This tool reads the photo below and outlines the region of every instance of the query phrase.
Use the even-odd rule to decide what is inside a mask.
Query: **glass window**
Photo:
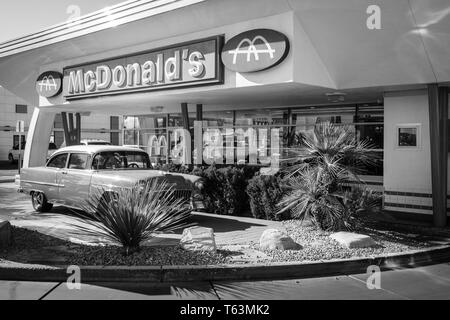
[[[82,170],[86,169],[88,159],[88,155],[86,154],[71,154],[70,156],[68,168],[71,169]]]
[[[14,150],[18,150],[19,148],[19,135],[14,135],[13,138],[13,148]],[[26,145],[26,141],[25,140],[26,136],[24,135],[22,135],[21,138],[21,149],[24,150]]]
[[[28,110],[27,105],[17,105],[15,106],[16,112],[16,113],[25,114],[29,113],[28,112]]]
[[[52,168],[58,168],[62,169],[66,167],[66,165],[68,154],[66,153],[55,156],[51,159],[48,164],[47,167]]]
[[[210,127],[232,126],[233,124],[233,111],[212,111],[208,112],[203,112],[203,120],[206,125]]]
[[[184,125],[182,115],[181,113],[177,114],[170,114],[169,119],[169,127],[184,127]],[[196,113],[191,113],[193,112],[189,113],[189,126],[191,129],[194,125],[194,121],[196,120]]]
[[[287,124],[287,120],[285,114],[284,109],[264,109],[260,110],[240,110],[236,111],[236,120],[235,122],[236,126],[251,126],[280,125]]]
[[[96,170],[114,170],[137,169],[150,169],[151,165],[147,154],[142,152],[125,152],[121,151],[117,152],[111,151],[113,152],[103,152],[95,156],[92,164],[92,168]]]

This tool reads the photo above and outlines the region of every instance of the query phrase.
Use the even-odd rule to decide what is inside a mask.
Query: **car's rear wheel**
[[[10,164],[14,164],[15,162],[15,160],[12,154],[9,154],[8,157],[8,161],[9,159]]]
[[[53,204],[47,202],[47,199],[44,193],[40,192],[35,192],[31,193],[32,203],[34,210],[41,213],[48,212],[53,208]]]

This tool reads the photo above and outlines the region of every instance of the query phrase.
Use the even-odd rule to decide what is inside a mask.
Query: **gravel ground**
[[[378,230],[373,227],[368,226],[363,229],[354,232],[370,235],[378,245],[372,248],[352,249],[348,249],[342,246],[337,242],[329,237],[331,232],[320,231],[311,226],[303,226],[300,221],[295,220],[283,221],[283,225],[288,233],[295,241],[303,246],[303,250],[294,251],[290,250],[286,251],[271,251],[265,252],[273,262],[316,261],[322,260],[343,259],[353,258],[404,252],[414,250],[422,249],[436,245],[416,235],[404,231],[384,230]],[[257,250],[258,244],[252,244],[253,248]],[[414,230],[419,232],[419,229]]]
[[[122,255],[120,249],[115,247],[108,247],[100,248],[90,247],[81,249],[75,254],[69,257],[70,263],[75,265],[106,266],[115,266],[120,265],[137,266],[141,265],[150,266],[173,265],[212,265],[221,264],[226,261],[226,255],[219,251],[215,254],[211,253],[198,253],[186,251],[179,247],[152,247],[144,248],[139,252],[129,256]]]
[[[39,233],[31,230],[13,227],[12,230],[14,241],[13,245],[6,250],[0,250],[0,264],[7,265],[13,262],[18,263],[33,263],[64,264],[99,266],[127,265],[131,266],[142,265],[149,266],[172,265],[212,265],[225,263],[229,254],[227,251],[219,251],[215,254],[211,253],[200,253],[190,252],[176,246],[152,247],[143,247],[140,252],[134,254],[129,256],[124,256],[121,252],[120,248],[112,246],[99,247],[76,244]]]

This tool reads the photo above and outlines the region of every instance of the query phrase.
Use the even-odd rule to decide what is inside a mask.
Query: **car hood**
[[[133,184],[143,180],[152,179],[152,178],[167,182],[172,184],[176,183],[178,188],[191,187],[193,183],[200,179],[200,177],[192,175],[164,172],[166,171],[152,170],[110,170],[105,171],[99,171],[94,175],[94,179],[100,182],[103,180],[103,182],[116,182],[119,184]]]

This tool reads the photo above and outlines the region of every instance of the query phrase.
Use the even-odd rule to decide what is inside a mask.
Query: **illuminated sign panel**
[[[69,100],[86,97],[165,89],[186,87],[191,86],[223,83],[223,74],[220,59],[220,55],[223,39],[222,35],[212,38],[204,39],[155,50],[130,56],[119,57],[104,61],[66,68],[64,72],[64,97]]]
[[[221,57],[224,64],[229,70],[242,73],[248,73],[262,71],[274,67],[283,61],[288,55],[290,47],[288,38],[283,34],[277,31],[268,29],[256,29],[239,34],[228,41],[224,46]]]

